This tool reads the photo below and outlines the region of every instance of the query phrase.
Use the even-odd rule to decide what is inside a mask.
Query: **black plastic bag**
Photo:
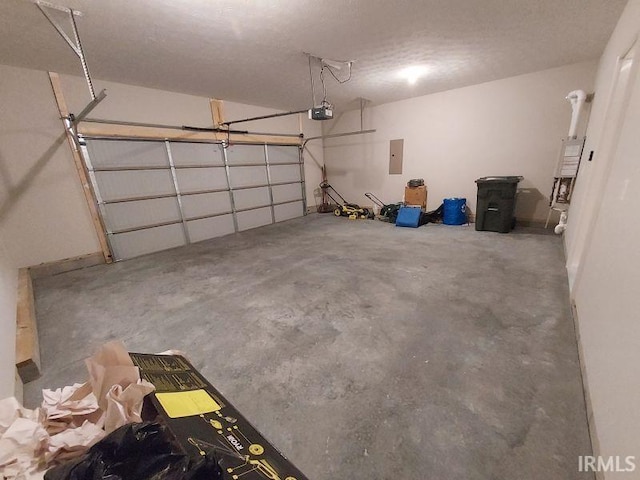
[[[48,470],[45,475],[45,480],[195,480],[203,478],[215,480],[222,478],[222,471],[212,452],[192,463],[187,455],[181,452],[173,442],[172,436],[163,424],[146,422],[126,425],[116,430],[90,448],[82,457]]]
[[[437,223],[441,221],[443,216],[444,204],[441,204],[437,209],[427,212],[423,212],[420,217],[419,226],[424,225],[428,223]]]

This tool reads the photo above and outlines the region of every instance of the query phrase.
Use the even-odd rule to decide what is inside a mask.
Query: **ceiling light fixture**
[[[419,79],[424,76],[429,72],[429,68],[424,65],[414,65],[402,69],[399,73],[399,77],[405,79],[411,85],[416,84]]]

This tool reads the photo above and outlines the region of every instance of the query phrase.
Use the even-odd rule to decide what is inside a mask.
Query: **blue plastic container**
[[[416,228],[419,226],[420,216],[422,212],[422,209],[418,207],[401,207],[398,212],[396,222],[396,226],[403,227],[409,227]]]
[[[443,201],[444,205],[443,210],[443,223],[447,225],[461,225],[467,223],[466,204],[466,198],[448,198]]]

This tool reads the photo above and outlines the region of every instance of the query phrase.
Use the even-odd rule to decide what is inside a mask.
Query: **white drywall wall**
[[[568,269],[573,278],[572,294],[576,307],[580,343],[590,406],[589,414],[596,453],[605,456],[634,457],[635,472],[606,472],[605,479],[640,479],[640,369],[640,323],[638,319],[640,304],[637,292],[640,285],[640,226],[637,221],[637,209],[640,202],[640,171],[638,164],[640,149],[640,44],[636,44],[634,59],[627,97],[617,132],[611,132],[607,127],[610,122],[609,106],[618,58],[624,57],[640,33],[640,0],[630,0],[601,59],[595,88],[596,94],[592,117],[587,131],[588,149],[596,151],[592,162],[583,162],[569,213],[569,221],[565,239],[569,262]],[[613,136],[614,149],[605,147]]]
[[[208,98],[100,80],[94,80],[95,92],[105,89],[108,97],[89,114],[89,118],[170,125],[183,125],[208,128],[212,126],[212,116]],[[297,115],[293,115],[266,120],[242,123],[232,126],[232,129],[262,132],[295,134],[299,132],[299,121]],[[69,110],[77,113],[91,100],[84,78],[66,75],[60,75]],[[224,112],[225,120],[230,121],[276,113],[281,111],[268,108],[224,101]]]
[[[47,73],[33,70],[4,66],[0,66],[0,101],[3,113],[0,118],[0,228],[3,232],[7,254],[17,266],[22,267],[99,251],[99,247],[70,152],[61,124]]]
[[[4,241],[0,237],[0,399],[10,396],[14,396],[15,390],[15,346],[16,324],[17,278],[17,269],[10,261],[8,253],[4,246]]]
[[[572,109],[564,97],[574,89],[592,90],[596,66],[596,61],[576,64],[364,109],[364,128],[378,130],[373,134],[324,140],[324,150],[329,180],[349,201],[364,204],[371,203],[362,195],[369,190],[386,202],[401,202],[407,180],[414,178],[424,178],[428,188],[428,209],[436,208],[447,197],[466,197],[470,207],[475,214],[476,192],[475,178],[491,175],[522,175],[526,179],[520,184],[521,192],[518,198],[517,215],[521,219],[543,221],[547,214],[553,174],[562,138],[567,135]],[[338,133],[360,129],[360,111],[350,111],[326,124],[325,133]],[[388,175],[389,141],[393,139],[404,139],[404,163],[402,175]]]

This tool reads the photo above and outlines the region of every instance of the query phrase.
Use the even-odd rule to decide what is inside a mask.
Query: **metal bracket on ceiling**
[[[39,0],[34,3],[45,17],[78,57],[81,63],[85,79],[89,89],[92,101],[96,101],[97,99],[86,60],[75,19],[76,16],[82,16],[81,12],[73,10],[69,8],[56,5],[43,1]],[[50,14],[50,10],[55,10],[65,12],[69,18],[73,34],[74,40],[72,40],[62,27]],[[104,99],[103,91],[101,95]]]
[[[364,130],[364,111],[365,105],[370,101],[360,96],[357,100],[359,101],[360,113],[360,130],[334,134],[330,134],[322,135],[311,137],[307,137],[304,141],[302,145],[302,149],[306,148],[307,143],[312,140],[325,139],[336,138],[349,136],[375,133],[377,129],[372,129]]]
[[[75,150],[79,152],[81,151],[82,143],[76,129],[76,125],[72,113],[67,117],[63,117],[62,119],[66,129],[69,133],[73,141],[75,146]]]
[[[106,90],[102,89],[95,99],[89,102],[81,112],[73,117],[72,120],[75,124],[81,121],[95,108],[106,96]]]
[[[269,119],[278,117],[287,116],[308,112],[308,108],[303,110],[299,110],[287,112],[284,112],[272,114],[236,120],[226,122],[222,122],[220,125],[228,126],[234,124],[239,123],[243,123],[258,120]]]
[[[65,119],[65,123],[68,127],[79,148],[77,133],[74,126],[85,118],[106,96],[106,90],[102,90],[96,95],[77,27],[75,19],[76,16],[83,16],[82,12],[65,7],[53,4],[40,0],[36,0],[35,4],[49,22],[73,51],[80,60],[86,82],[92,99],[79,114],[75,115],[71,114]],[[63,12],[68,15],[72,29],[74,40],[72,40],[62,27],[50,14],[51,9]]]
[[[377,129],[370,129],[368,130],[364,130],[347,132],[334,134],[323,135],[311,137],[306,138],[303,143],[302,148],[304,149],[309,141],[320,139],[336,138],[349,136],[366,134],[375,133]]]
[[[360,115],[360,131],[364,130],[363,122],[364,114],[364,110],[365,106],[368,101],[368,100],[362,97],[359,97]]]

